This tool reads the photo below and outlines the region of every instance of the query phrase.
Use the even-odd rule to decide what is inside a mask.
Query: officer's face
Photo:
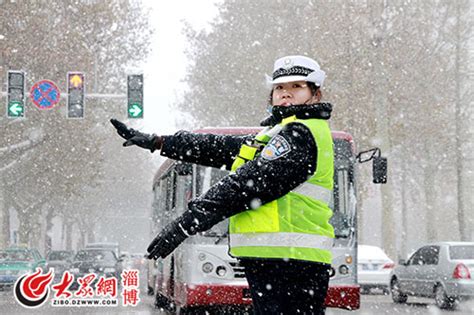
[[[311,90],[307,85],[306,81],[294,81],[296,82],[291,82],[276,84],[273,85],[272,101],[273,106],[285,106],[305,104],[310,104],[318,102],[320,98],[319,89],[317,95],[312,95]]]

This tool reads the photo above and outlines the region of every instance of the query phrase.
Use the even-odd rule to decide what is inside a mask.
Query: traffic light
[[[22,71],[16,71],[11,70],[8,71],[7,90],[7,117],[11,118],[15,118],[24,117],[25,107],[25,73]]]
[[[127,105],[128,118],[143,118],[143,74],[138,75],[127,75]]]
[[[84,99],[85,88],[84,79],[84,73],[80,72],[68,72],[67,76],[68,88],[68,95],[67,99],[68,109],[68,118],[84,118]]]

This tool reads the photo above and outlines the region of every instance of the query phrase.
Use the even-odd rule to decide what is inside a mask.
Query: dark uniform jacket
[[[317,151],[317,145],[309,129],[302,124],[296,122],[285,125],[279,133],[289,144],[289,152],[276,159],[270,160],[260,156],[238,168],[235,173],[227,175],[214,185],[205,193],[189,202],[187,211],[178,219],[180,224],[190,235],[207,230],[224,219],[243,211],[251,209],[251,204],[257,202],[263,204],[272,201],[286,194],[307,180],[316,171]],[[171,136],[164,136],[161,155],[174,159],[219,168],[224,167],[229,170],[244,141],[251,142],[253,136],[218,135],[193,133],[185,131],[180,131]],[[296,105],[288,107],[273,107],[272,115],[261,123],[264,125],[274,125],[280,122],[284,118],[295,115],[300,119],[311,118],[330,119],[331,105],[327,103],[319,103],[311,105]]]

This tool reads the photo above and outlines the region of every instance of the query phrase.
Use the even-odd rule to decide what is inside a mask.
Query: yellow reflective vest
[[[245,211],[231,217],[229,229],[230,247],[230,254],[235,257],[274,258],[304,260],[331,264],[332,257],[331,250],[333,244],[334,234],[333,226],[328,222],[333,213],[329,206],[333,196],[334,154],[332,137],[327,121],[322,119],[297,119],[294,115],[285,119],[275,127],[262,130],[255,138],[254,145],[243,144],[232,166],[232,171],[243,165],[246,161],[255,159],[259,154],[259,147],[265,144],[282,129],[284,125],[293,122],[301,123],[309,128],[317,146],[317,158],[316,171],[308,180],[285,195],[275,200],[262,205],[258,208]]]

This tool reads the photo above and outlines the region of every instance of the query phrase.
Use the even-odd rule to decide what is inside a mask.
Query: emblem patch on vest
[[[261,155],[264,159],[271,160],[275,160],[285,155],[291,151],[291,150],[290,146],[286,139],[279,135],[277,135],[271,139],[269,143],[265,146],[261,154]]]

